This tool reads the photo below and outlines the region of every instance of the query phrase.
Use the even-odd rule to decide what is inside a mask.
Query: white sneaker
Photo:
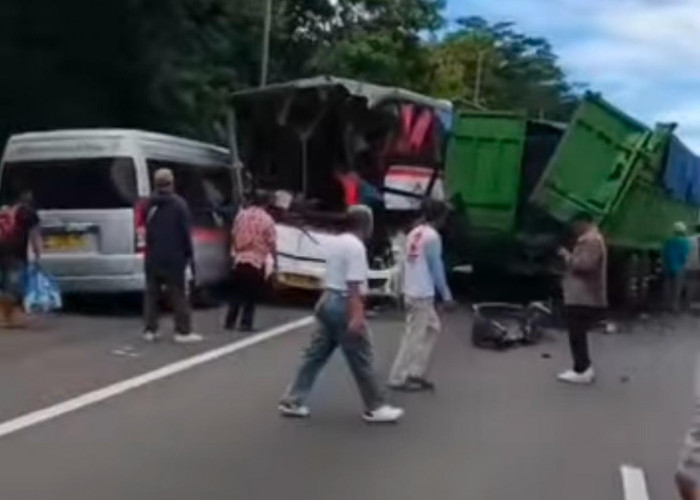
[[[578,373],[573,370],[568,370],[558,375],[558,381],[574,384],[585,385],[593,383],[595,379],[595,373],[592,367],[589,367],[589,369],[582,373]]]
[[[145,331],[143,334],[143,340],[146,342],[154,343],[160,340],[160,336],[157,332],[149,331]]]
[[[179,344],[188,344],[199,343],[204,340],[203,336],[196,333],[185,334],[176,334],[174,337],[174,341]]]
[[[391,405],[384,405],[376,409],[363,413],[362,418],[369,423],[394,423],[401,419],[404,415],[404,410],[400,408],[389,406]]]
[[[309,408],[303,405],[282,402],[277,406],[282,416],[293,418],[307,418],[310,416],[310,412]]]

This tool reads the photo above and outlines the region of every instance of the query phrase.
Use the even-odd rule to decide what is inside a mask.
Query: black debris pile
[[[473,345],[479,348],[494,350],[504,350],[518,346],[535,345],[542,340],[544,329],[551,316],[551,310],[542,303],[536,302],[528,305],[522,305],[506,303],[488,303],[474,304],[473,309],[475,315],[471,335]]]

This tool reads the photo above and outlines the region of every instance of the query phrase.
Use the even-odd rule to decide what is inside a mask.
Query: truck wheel
[[[638,270],[639,296],[638,306],[647,310],[650,304],[652,283],[654,278],[654,264],[652,256],[648,253],[646,253],[640,256],[640,262]]]
[[[636,306],[639,296],[639,256],[635,253],[626,253],[620,253],[612,254],[610,258],[608,272],[610,305],[614,307],[620,307],[626,309],[630,309]]]
[[[653,256],[647,252],[635,252],[627,255],[621,264],[622,274],[622,287],[623,292],[621,305],[630,310],[643,310],[648,308],[652,299],[652,291],[655,278],[655,262]]]
[[[640,264],[641,262],[639,254],[633,253],[627,256],[625,263],[625,279],[624,283],[625,289],[625,300],[624,305],[626,309],[634,309],[639,306],[640,301],[641,281]]]

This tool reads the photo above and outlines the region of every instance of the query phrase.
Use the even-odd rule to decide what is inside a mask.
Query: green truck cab
[[[668,148],[673,135],[673,125],[658,125],[653,131],[615,108],[597,95],[589,93],[583,97],[581,104],[568,126],[544,121],[531,120],[517,113],[468,112],[456,114],[448,152],[445,177],[453,202],[465,212],[469,233],[470,258],[477,273],[497,271],[525,275],[557,274],[559,270],[555,249],[566,241],[567,227],[574,216],[583,210],[593,214],[604,233],[610,249],[611,296],[618,303],[637,303],[646,301],[650,284],[658,270],[659,253],[673,223],[679,220],[694,228],[698,221],[698,207],[674,200],[668,193],[661,180]]]

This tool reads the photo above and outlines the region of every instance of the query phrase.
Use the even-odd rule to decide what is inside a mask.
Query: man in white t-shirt
[[[365,313],[364,297],[367,292],[368,263],[364,242],[372,235],[373,222],[372,213],[368,207],[358,205],[348,208],[348,231],[332,239],[326,248],[326,270],[324,291],[315,308],[318,329],[314,333],[310,345],[304,353],[302,364],[296,376],[279,405],[282,416],[304,418],[311,414],[305,403],[318,375],[338,346],[342,349],[360,391],[365,407],[362,419],[371,423],[397,422],[403,415],[403,410],[387,405],[376,379],[372,364],[373,357],[371,340]]]
[[[426,200],[422,207],[423,216],[421,221],[412,229],[406,240],[406,252],[404,270],[404,295],[407,308],[406,323],[406,331],[389,377],[389,387],[395,390],[412,391],[433,390],[435,385],[426,378],[435,344],[441,329],[441,323],[435,307],[435,292],[437,291],[445,305],[449,307],[453,304],[453,296],[447,283],[442,256],[442,240],[438,230],[443,225],[447,215],[447,207],[442,203],[432,200]]]

